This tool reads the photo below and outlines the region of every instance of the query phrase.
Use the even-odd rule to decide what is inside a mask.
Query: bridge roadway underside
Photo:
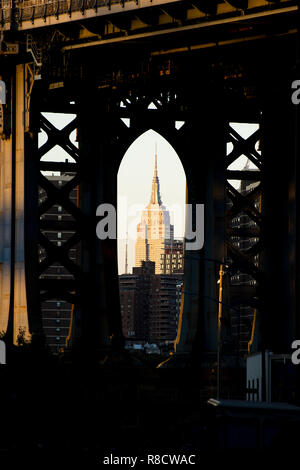
[[[89,357],[103,356],[110,351],[123,349],[118,291],[117,260],[117,244],[115,240],[98,240],[94,234],[97,222],[96,209],[101,203],[117,204],[117,172],[124,153],[137,137],[149,129],[156,130],[168,140],[180,157],[186,173],[189,203],[205,203],[205,240],[203,249],[187,253],[185,272],[185,297],[181,335],[176,352],[192,356],[192,363],[210,368],[214,364],[217,345],[217,294],[218,266],[208,260],[229,259],[235,273],[240,270],[252,274],[258,284],[251,295],[240,289],[240,303],[255,306],[258,312],[255,334],[255,350],[270,349],[275,352],[290,352],[291,341],[299,336],[299,243],[296,236],[299,217],[296,190],[298,179],[298,107],[291,103],[291,84],[294,79],[300,79],[297,55],[296,17],[286,16],[280,20],[248,21],[246,31],[229,25],[196,33],[181,34],[74,49],[67,49],[62,39],[68,31],[68,26],[57,28],[56,40],[50,44],[41,69],[42,80],[35,80],[30,101],[30,122],[25,134],[25,264],[29,329],[35,337],[42,336],[40,302],[53,298],[61,298],[75,304],[75,317],[72,340]],[[261,155],[258,164],[262,205],[260,214],[255,213],[259,231],[259,268],[255,267],[252,257],[244,256],[233,248],[228,235],[228,213],[225,202],[231,194],[237,209],[242,209],[253,215],[255,211],[249,201],[241,202],[228,185],[226,143],[234,141],[229,122],[257,123],[261,127],[259,136]],[[42,225],[39,216],[56,202],[62,205],[72,214],[75,234],[68,248],[80,243],[81,260],[78,266],[69,260],[67,251],[50,245],[41,235]],[[43,112],[75,113],[78,118],[62,133],[52,129],[42,116]],[[66,190],[53,189],[40,171],[60,171],[75,172],[75,177]],[[56,261],[62,263],[74,277],[68,282],[43,280],[43,270]],[[73,163],[47,163],[39,159],[56,144],[61,145],[73,159]],[[253,143],[237,140],[234,152],[258,159]],[[4,76],[13,78],[19,58],[3,56],[0,63],[5,67]],[[224,307],[224,340],[230,337],[230,310]],[[68,190],[79,186],[79,207],[70,204]],[[41,128],[48,133],[48,141],[45,148],[38,149],[38,133]],[[47,200],[40,208],[37,201],[39,185],[47,191]],[[69,132],[78,128],[78,150],[69,143]],[[46,250],[47,258],[42,264],[38,264],[38,248],[40,244]],[[185,125],[177,131],[174,121],[184,121]],[[130,118],[130,128],[124,124],[120,118]],[[29,56],[24,53],[19,62],[26,63]],[[10,326],[15,312],[10,306]],[[235,301],[228,293],[227,306]],[[219,45],[212,44],[212,37],[218,37]],[[12,86],[12,108],[16,96]],[[148,109],[151,102],[158,109]]]

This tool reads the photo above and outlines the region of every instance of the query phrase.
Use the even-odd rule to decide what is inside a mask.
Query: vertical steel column
[[[25,264],[28,318],[29,324],[29,329],[32,336],[32,342],[39,341],[41,346],[44,344],[44,335],[42,323],[42,319],[39,284],[38,280],[39,276],[39,256],[38,252],[39,238],[39,214],[38,191],[39,172],[38,157],[38,134],[40,130],[40,109],[39,111],[41,92],[35,83],[31,93],[27,97],[27,120],[24,138],[25,154],[25,166],[24,170],[25,190],[24,225],[25,235],[24,239],[25,245]],[[29,74],[29,67],[27,63],[27,71]],[[34,98],[36,92],[38,96]]]
[[[295,221],[296,214],[294,173],[295,169],[295,139],[300,138],[294,134],[294,113],[288,80],[282,80],[273,85],[266,93],[267,98],[264,104],[262,131],[262,152],[264,156],[264,190],[262,202],[262,210],[264,217],[263,235],[265,242],[265,262],[266,282],[264,292],[262,316],[260,349],[263,351],[268,349],[274,352],[283,353],[288,353],[295,333],[295,281],[294,277],[296,240]]]
[[[204,151],[206,159],[206,172],[201,183],[205,186],[205,236],[204,249],[202,253],[203,279],[200,280],[202,286],[201,291],[203,294],[202,304],[204,308],[201,338],[202,338],[202,354],[212,359],[218,347],[217,323],[218,301],[218,284],[220,263],[224,261],[225,253],[225,159],[226,152],[225,131],[225,123],[220,112],[210,115],[210,127],[209,132],[205,133],[206,137],[206,147]],[[215,103],[215,111],[221,104]],[[220,331],[220,338],[222,337],[223,331]]]
[[[11,134],[9,138],[0,139],[0,332],[6,332],[8,324],[10,304],[11,274],[11,232],[12,210],[11,204],[12,202],[12,141],[13,137]],[[10,116],[5,116],[4,119],[10,119]],[[11,86],[10,82],[7,86]]]
[[[116,240],[99,240],[96,236],[96,210],[100,203],[116,204],[116,193],[113,187],[114,163],[110,151],[109,145],[105,145],[108,130],[105,123],[100,121],[101,117],[100,105],[96,96],[87,94],[83,97],[79,112],[79,145],[81,158],[80,208],[86,217],[86,226],[82,227],[84,235],[82,241],[82,261],[83,279],[79,294],[81,303],[76,312],[77,318],[80,324],[80,336],[81,350],[93,352],[93,357],[102,356],[109,352],[112,344],[110,318],[112,314],[114,299],[118,298],[115,282],[118,278],[112,275],[112,270],[117,268]],[[95,115],[91,110],[91,103],[99,116],[99,120],[95,119]]]
[[[16,344],[18,335],[21,330],[25,332],[25,338],[30,339],[29,331],[27,306],[25,272],[24,239],[24,157],[25,153],[24,132],[24,65],[21,64],[16,66],[16,96],[15,100],[16,112],[15,142],[16,140],[15,157],[15,261],[14,292],[14,307],[13,340]]]
[[[1,255],[1,308],[0,331],[7,331],[7,341],[17,343],[18,334],[23,331],[25,339],[30,339],[28,322],[25,280],[24,247],[24,119],[24,65],[16,65],[12,79],[11,107],[12,111],[12,132],[10,138],[1,142],[0,153],[2,157],[1,162],[1,205],[2,218],[1,225],[2,240]]]
[[[13,72],[9,105],[12,111],[11,116],[11,127],[12,131],[9,139],[2,140],[0,144],[0,153],[1,159],[0,163],[1,193],[0,197],[1,223],[0,227],[1,233],[1,254],[0,277],[1,306],[0,331],[7,331],[7,342],[17,343],[18,334],[22,331],[26,340],[30,338],[28,323],[25,277],[24,246],[24,65],[17,65]]]
[[[201,307],[202,299],[199,291],[200,287],[200,250],[186,250],[184,262],[184,277],[183,294],[184,298],[181,324],[180,337],[176,349],[176,353],[182,355],[190,354],[193,350],[201,316]],[[187,203],[192,205],[193,221],[193,230],[195,226],[195,205],[204,203],[202,182],[203,172],[199,173],[199,160],[204,158],[199,147],[199,133],[202,137],[202,129],[196,115],[191,121],[187,123],[187,128],[182,136],[183,141],[180,143],[182,151],[180,155],[185,167],[187,183]],[[199,151],[195,154],[195,148],[199,148]]]
[[[299,198],[300,176],[299,164],[300,148],[300,104],[296,105],[298,106],[292,105],[292,111],[294,122],[293,130],[294,134],[294,162],[290,186],[292,198],[291,199],[291,209],[293,209],[294,217],[290,219],[290,231],[294,234],[295,240],[294,251],[292,255],[294,259],[294,268],[292,272],[293,278],[293,293],[295,297],[295,307],[293,311],[293,333],[294,339],[300,339],[300,255],[300,243],[299,239],[300,229]],[[291,78],[293,79],[300,80],[300,7],[298,7],[298,27],[295,60],[295,66],[296,75]]]
[[[107,239],[101,241],[97,239],[96,249],[98,254],[97,257],[101,262],[98,266],[98,275],[102,280],[102,297],[105,293],[106,311],[108,322],[109,333],[111,340],[111,344],[112,350],[119,351],[123,349],[124,341],[122,330],[121,312],[119,292],[118,263],[118,250],[117,239]],[[100,153],[100,158],[98,161],[98,177],[102,184],[97,185],[97,201],[101,203],[110,203],[117,211],[117,176],[119,168],[121,155],[119,139],[116,138],[117,130],[116,121],[120,121],[119,117],[111,113],[102,125],[103,140],[101,138]],[[105,112],[103,109],[103,117]]]
[[[193,352],[193,359],[197,364],[215,361],[217,348],[218,280],[219,263],[223,260],[225,251],[224,237],[225,223],[225,157],[226,153],[225,134],[225,126],[221,111],[221,103],[215,95],[209,93],[206,99],[198,96],[199,101],[194,99],[194,107],[188,134],[186,134],[184,158],[188,185],[188,202],[193,204],[204,203],[204,247],[200,250],[187,252],[185,263],[185,286],[183,320],[181,338],[177,348],[177,352]]]

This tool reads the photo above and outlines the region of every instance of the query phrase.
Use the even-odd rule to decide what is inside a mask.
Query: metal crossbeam
[[[40,232],[39,241],[40,245],[45,251],[45,257],[39,262],[40,290],[43,300],[58,296],[67,301],[70,297],[69,289],[76,292],[76,286],[83,275],[82,270],[69,256],[69,251],[80,243],[82,231],[84,216],[75,203],[70,200],[70,194],[72,190],[76,189],[80,181],[79,167],[80,153],[76,146],[70,140],[70,134],[78,127],[78,122],[77,118],[73,119],[70,123],[60,130],[53,126],[45,116],[40,113],[40,128],[46,132],[47,136],[47,140],[45,144],[40,147],[38,151],[39,167],[39,185],[45,192],[46,197],[39,206],[40,224]],[[57,262],[72,275],[73,279],[68,280],[68,289],[62,289],[63,283],[59,288],[57,283],[49,282],[49,279],[43,279],[51,265]],[[41,161],[42,157],[52,150],[57,144],[74,159],[76,163],[62,162],[51,162]],[[61,187],[57,187],[47,178],[47,174],[42,174],[41,171],[72,171],[73,178]],[[71,216],[70,220],[65,220],[61,221],[42,218],[44,214],[57,204],[61,205],[67,213]],[[69,239],[65,240],[60,247],[50,241],[46,235],[47,231],[60,231],[68,232],[73,234]],[[46,292],[43,292],[46,284],[47,286]]]
[[[262,172],[264,165],[264,157],[256,148],[261,137],[261,132],[260,128],[245,139],[229,125],[227,129],[227,141],[233,145],[233,150],[226,156],[226,166],[231,165],[243,155],[247,157],[249,161],[256,165],[256,169],[249,170],[247,165],[241,170],[226,170],[226,178],[233,180],[239,180],[241,185],[250,184],[251,190],[242,190],[242,185],[238,191],[227,180],[226,185],[226,192],[228,199],[228,206],[226,216],[227,256],[231,277],[229,288],[230,304],[237,306],[240,310],[239,316],[235,315],[235,322],[238,326],[236,331],[240,331],[241,325],[251,322],[251,312],[254,319],[254,310],[262,308],[261,297],[261,292],[264,281],[264,276],[259,257],[264,250],[263,229],[263,215],[261,211],[261,200],[263,187]],[[240,309],[246,309],[247,315],[243,317],[244,310]]]
[[[7,30],[12,28],[22,30],[29,30],[39,27],[46,27],[76,21],[80,22],[97,18],[106,18],[116,25],[122,23],[122,19],[112,19],[112,16],[123,18],[125,12],[128,17],[123,20],[129,22],[127,31],[132,29],[132,23],[136,14],[141,14],[141,18],[144,18],[145,23],[153,25],[153,19],[145,19],[144,11],[148,10],[151,18],[153,9],[158,9],[161,20],[158,20],[161,25],[166,24],[166,20],[161,17],[168,15],[175,21],[181,22],[198,18],[202,21],[207,21],[217,18],[228,20],[228,15],[235,17],[242,15],[254,15],[260,17],[278,12],[282,13],[297,10],[297,3],[290,0],[269,1],[269,6],[262,0],[251,1],[245,0],[233,0],[224,2],[219,0],[193,0],[189,2],[181,0],[79,0],[61,0],[53,1],[49,0],[41,3],[30,2],[30,5],[25,1],[19,5],[17,11],[8,4],[1,8],[1,26]],[[38,60],[39,54],[31,49],[35,60]]]

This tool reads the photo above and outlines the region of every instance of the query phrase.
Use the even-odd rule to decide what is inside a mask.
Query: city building
[[[152,278],[155,273],[155,266],[154,262],[147,262],[143,261],[141,267],[133,267],[133,274],[124,274],[119,276],[120,298],[123,334],[127,338],[134,338],[135,340],[148,341],[149,335],[150,298],[151,290],[151,284]]]
[[[151,343],[161,344],[174,341],[177,334],[177,328],[180,309],[182,282],[182,274],[171,274],[167,275],[163,274],[159,275],[155,274],[155,262],[143,261],[141,267],[133,267],[133,274],[124,274],[119,276],[122,323],[123,333],[126,339]]]
[[[166,240],[164,250],[161,254],[161,272],[164,274],[175,274],[175,273],[179,274],[184,272],[184,245],[183,240]]]
[[[160,274],[152,277],[150,302],[149,329],[149,342],[161,344],[174,341],[177,335],[177,331],[180,309],[182,286],[182,274]]]
[[[155,274],[162,274],[161,265],[161,256],[164,252],[165,246],[165,240],[172,240],[174,232],[173,226],[170,222],[170,213],[162,203],[160,193],[160,186],[157,168],[157,152],[155,155],[155,165],[150,202],[144,211],[142,211],[141,220],[137,227],[137,238],[135,250],[135,266],[140,268],[142,261],[151,261],[155,262]]]
[[[41,306],[42,316],[42,322],[47,346],[51,352],[56,353],[66,345],[66,339],[69,332],[72,304],[62,299],[50,299],[43,302]],[[44,221],[55,221],[60,222],[73,220],[72,216],[61,206],[57,204],[50,208],[47,212],[40,216],[40,219]],[[74,232],[70,230],[49,229],[46,222],[46,228],[41,231],[48,239],[52,243],[60,246],[73,235]],[[44,279],[62,279],[67,280],[73,278],[72,274],[66,270],[66,268],[57,263],[53,263],[40,277]],[[47,175],[47,179],[56,187],[62,187],[73,178],[73,174],[62,174],[60,175]],[[72,261],[77,261],[79,254],[78,248],[71,248],[69,251],[69,256]],[[39,188],[39,203],[41,204],[47,197],[43,188]],[[77,201],[77,190],[75,187],[70,194],[70,199],[75,205]],[[46,255],[45,251],[42,246],[39,246],[39,258],[40,262],[44,260]]]
[[[140,222],[137,227],[137,239],[135,249],[135,266],[132,273],[119,276],[123,334],[133,347],[135,342],[156,344],[163,349],[169,343],[174,342],[177,335],[177,328],[180,311],[184,263],[184,245],[183,240],[174,240],[174,228],[170,221],[169,212],[162,203],[160,193],[160,186],[157,168],[157,152],[155,152],[155,163],[150,202],[142,213]],[[127,273],[128,262],[127,257],[127,245],[126,247],[125,273]]]

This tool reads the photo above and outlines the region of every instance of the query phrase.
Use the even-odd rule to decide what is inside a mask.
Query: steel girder
[[[263,232],[263,215],[261,211],[263,189],[262,172],[264,161],[263,157],[257,148],[261,138],[261,131],[260,127],[247,138],[243,138],[229,123],[227,129],[227,142],[233,146],[226,158],[226,164],[227,168],[243,155],[256,166],[250,171],[246,165],[238,171],[227,171],[226,194],[228,199],[226,217],[226,228],[227,238],[226,242],[228,270],[230,276],[229,287],[229,303],[233,308],[231,312],[231,322],[237,324],[238,331],[247,328],[249,332],[244,335],[244,341],[250,343],[251,335],[255,328],[257,310],[262,308],[260,301],[260,289],[263,290],[264,276],[260,261],[260,256],[264,249]],[[236,189],[228,180],[232,176],[239,181],[240,188]],[[237,334],[236,341],[237,354],[240,355],[241,343],[240,334]]]
[[[56,129],[42,114],[40,117],[40,129],[45,131],[47,135],[47,142],[38,150],[38,158],[44,173],[54,166],[45,162],[40,162],[42,157],[57,145],[64,149],[76,162],[70,165],[65,165],[65,168],[71,169],[74,177],[62,187],[56,187],[39,171],[39,185],[44,191],[46,195],[46,199],[39,204],[39,215],[42,216],[56,204],[61,205],[66,212],[73,218],[69,221],[63,221],[63,229],[72,233],[76,227],[77,231],[61,246],[58,246],[51,242],[44,234],[45,231],[55,229],[51,220],[43,219],[41,225],[41,231],[39,237],[39,244],[45,251],[46,255],[39,265],[38,274],[39,272],[40,282],[41,299],[45,299],[49,298],[50,293],[57,292],[60,298],[71,300],[77,290],[76,287],[81,280],[81,271],[78,265],[68,257],[69,250],[77,244],[80,240],[80,233],[79,229],[80,225],[84,225],[84,215],[69,197],[70,192],[76,188],[80,179],[79,172],[80,158],[80,154],[78,150],[70,140],[70,133],[78,128],[78,121],[76,118],[61,130]],[[68,270],[73,279],[69,280],[65,283],[61,280],[53,280],[41,279],[43,275],[51,265],[57,261]]]

